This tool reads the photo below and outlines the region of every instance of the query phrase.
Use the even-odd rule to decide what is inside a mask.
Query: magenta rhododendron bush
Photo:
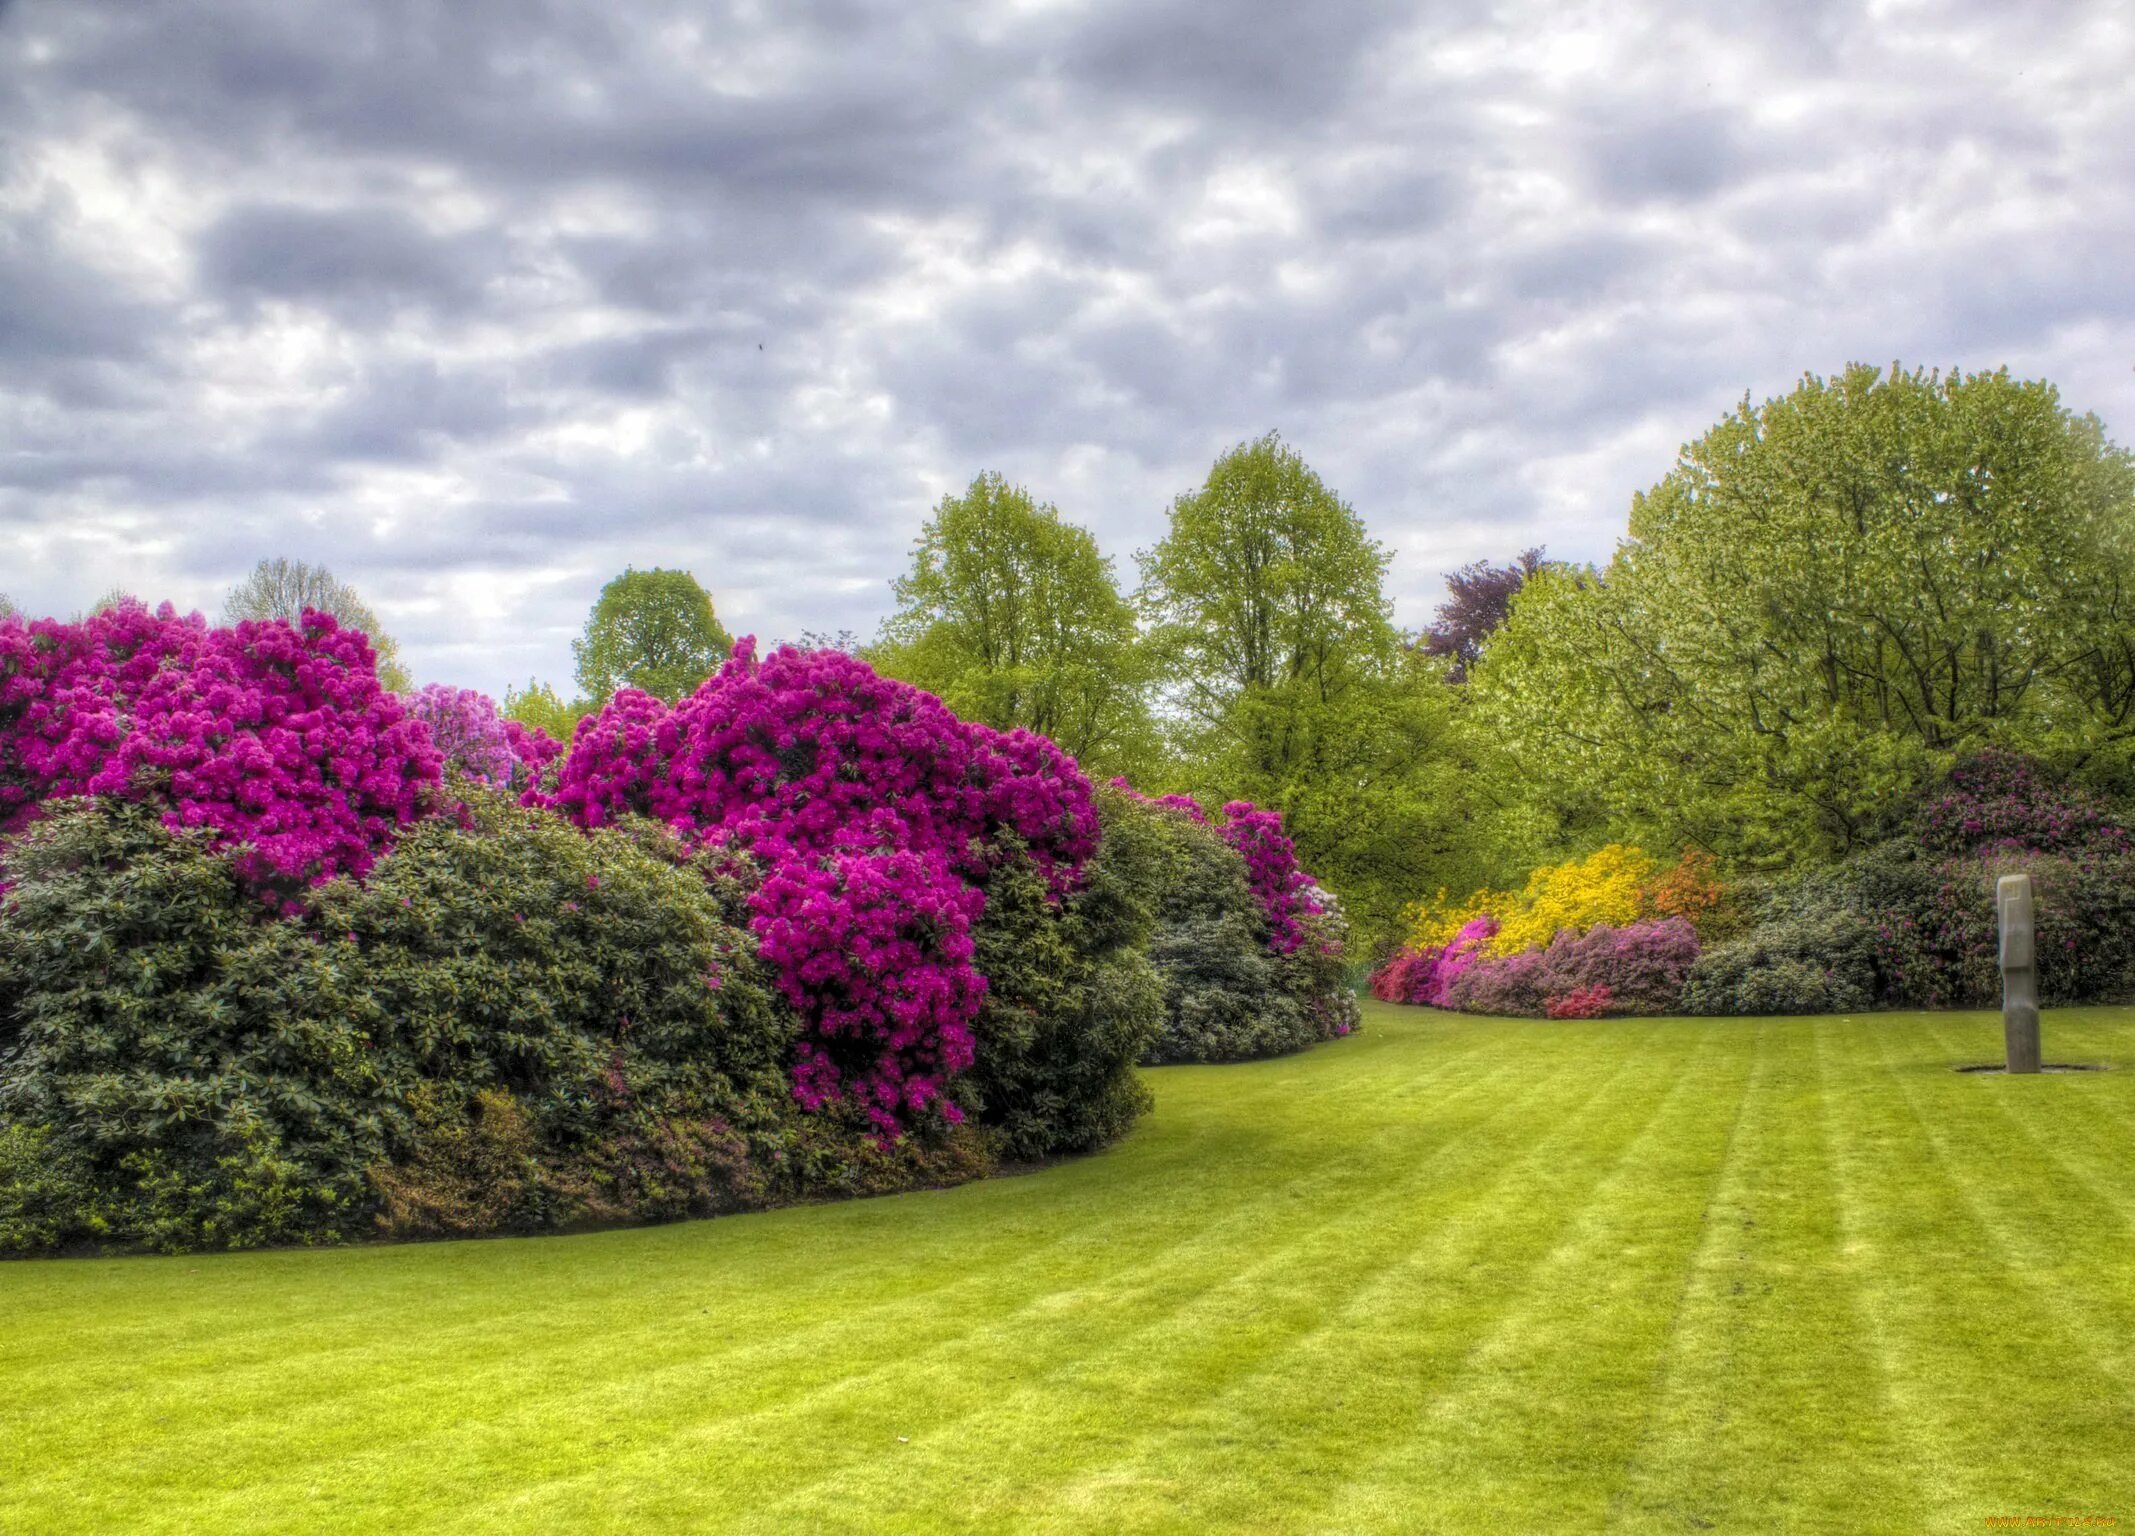
[[[550,802],[589,828],[629,812],[657,818],[698,842],[742,848],[766,868],[751,922],[786,997],[805,1021],[794,1092],[814,1107],[841,1098],[861,1105],[886,1135],[931,1105],[956,1118],[942,1086],[973,1061],[973,1028],[987,985],[973,965],[971,928],[984,908],[984,885],[1006,832],[1021,842],[1056,896],[1074,889],[1099,837],[1091,788],[1072,760],[1046,739],[961,721],[935,698],[836,651],[781,648],[760,661],[746,638],[719,672],[671,708],[646,693],[626,689],[579,727]]]
[[[332,616],[307,610],[300,625],[272,619],[210,629],[203,618],[128,602],[79,622],[0,620],[0,835],[21,830],[53,799],[96,794],[159,804],[172,827],[206,828],[231,849],[247,880],[282,895],[342,873],[363,874],[399,830],[427,812],[441,764],[427,731],[377,679],[374,655],[363,633],[340,629]]]

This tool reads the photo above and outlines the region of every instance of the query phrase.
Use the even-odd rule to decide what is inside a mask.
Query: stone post
[[[1997,888],[2006,1059],[2006,1071],[2011,1074],[2035,1074],[2041,1070],[2040,1015],[2038,1004],[2033,889],[2030,875],[2019,873],[2000,877]]]

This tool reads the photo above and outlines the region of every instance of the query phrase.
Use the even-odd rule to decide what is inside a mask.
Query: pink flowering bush
[[[1614,1014],[1659,1014],[1674,1011],[1700,949],[1695,929],[1682,917],[1622,925],[1599,925],[1582,934],[1561,931],[1547,946],[1508,956],[1483,956],[1463,970],[1445,989],[1446,1004],[1463,1011],[1527,1017],[1592,1017],[1603,1011]],[[1594,1013],[1561,1014],[1550,1010],[1571,998],[1573,1007],[1596,1009]]]
[[[645,693],[625,689],[579,728],[549,801],[583,826],[596,827],[621,814],[646,814],[701,844],[727,844],[747,851],[767,870],[752,919],[784,994],[806,1023],[793,1090],[807,1105],[860,1104],[885,1136],[944,1099],[943,1083],[972,1063],[972,1027],[987,984],[971,963],[971,926],[981,914],[999,832],[1012,833],[1056,900],[1074,890],[1099,841],[1089,782],[1053,743],[1023,731],[1004,733],[956,718],[939,700],[836,651],[781,648],[760,661],[746,638],[719,672],[671,708]]]
[[[1152,799],[1118,778],[1113,783],[1124,808],[1139,812],[1140,832],[1161,848],[1150,880],[1158,919],[1149,951],[1165,989],[1165,1023],[1144,1060],[1152,1063],[1226,1061],[1278,1054],[1349,1034],[1361,1019],[1344,970],[1349,927],[1337,903],[1300,868],[1279,816],[1240,801],[1229,804],[1220,823],[1188,796],[1174,795]]]
[[[495,702],[479,691],[432,683],[402,697],[409,714],[425,724],[450,776],[470,779],[498,788],[510,788],[518,763]]]
[[[1258,810],[1251,802],[1235,801],[1224,805],[1223,835],[1245,860],[1249,885],[1264,910],[1269,932],[1269,948],[1276,954],[1291,954],[1306,940],[1302,919],[1321,909],[1313,895],[1317,886],[1298,864],[1293,841],[1283,833],[1280,812]]]
[[[284,897],[342,872],[361,875],[404,827],[428,812],[441,762],[424,726],[378,683],[374,653],[362,633],[340,629],[332,616],[308,610],[298,626],[276,619],[211,629],[199,615],[180,618],[168,603],[154,613],[129,601],[79,622],[0,620],[0,835],[16,833],[40,816],[50,800],[105,795],[159,805],[171,828],[202,829],[231,854],[248,883]]]
[[[1487,943],[1499,933],[1497,919],[1486,913],[1470,919],[1444,946],[1424,951],[1404,946],[1371,977],[1372,994],[1384,1001],[1446,1008],[1450,986],[1486,952]]]

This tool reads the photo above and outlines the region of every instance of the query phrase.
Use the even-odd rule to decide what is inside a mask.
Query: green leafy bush
[[[798,1020],[774,998],[750,937],[734,920],[748,892],[748,866],[691,852],[660,828],[635,823],[585,834],[554,816],[475,790],[465,820],[424,823],[374,868],[368,883],[327,886],[303,919],[280,919],[239,888],[228,861],[143,809],[97,801],[64,808],[10,847],[0,926],[0,997],[11,999],[0,1044],[0,1251],[45,1251],[83,1243],[171,1250],[333,1240],[367,1234],[436,1235],[707,1214],[826,1194],[870,1193],[973,1176],[987,1164],[981,1135],[939,1124],[887,1147],[854,1117],[804,1113],[787,1078]]]
[[[0,915],[0,991],[12,1004],[0,1048],[0,1119],[73,1169],[83,1196],[68,1212],[44,1196],[38,1247],[91,1238],[164,1250],[317,1241],[345,1229],[366,1200],[363,1169],[387,1150],[391,1118],[386,1076],[364,1036],[347,956],[272,916],[200,834],[171,834],[153,809],[87,800],[64,806],[8,848],[9,891]],[[15,1192],[0,1191],[0,1214],[25,1195]]]
[[[1250,889],[1245,860],[1216,829],[1179,810],[1122,797],[1107,824],[1107,839],[1134,839],[1144,848],[1128,877],[1156,915],[1148,956],[1162,982],[1164,1015],[1161,1031],[1142,1059],[1150,1063],[1230,1061],[1267,1056],[1304,1048],[1323,1038],[1320,1020],[1307,1002],[1320,979],[1309,942],[1287,957],[1269,953],[1265,909]]]
[[[964,1087],[981,1123],[994,1128],[1003,1154],[1017,1161],[1090,1150],[1116,1139],[1151,1102],[1133,1067],[1155,1041],[1164,1021],[1164,986],[1144,950],[1155,918],[1161,848],[1145,815],[1115,790],[1096,792],[1104,834],[1080,889],[1057,903],[1049,900],[1042,870],[1010,847],[994,863],[985,912],[974,930],[977,968],[989,978],[988,993],[977,1022],[977,1053]]]

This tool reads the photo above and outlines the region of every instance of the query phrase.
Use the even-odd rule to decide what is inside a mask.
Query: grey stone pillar
[[[2004,993],[2003,1008],[2007,1073],[2034,1074],[2041,1070],[2040,1017],[2038,1001],[2032,877],[2020,873],[2000,877],[1997,889],[2001,966]]]

